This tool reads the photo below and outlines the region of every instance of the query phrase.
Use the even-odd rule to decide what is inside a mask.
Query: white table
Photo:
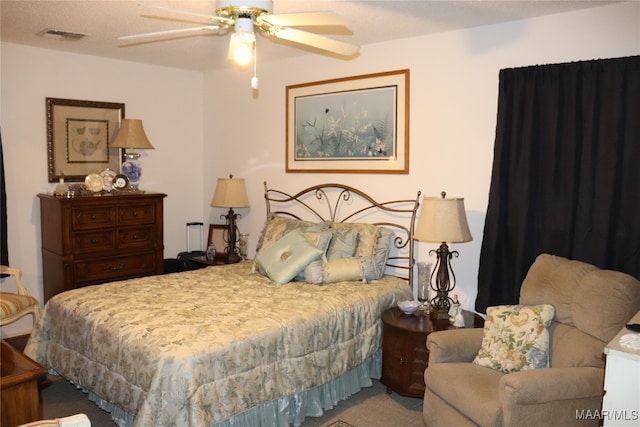
[[[605,426],[640,426],[640,349],[634,349],[620,344],[620,338],[625,335],[635,333],[624,327],[605,348],[606,360],[605,378],[604,385],[605,393],[601,415]],[[640,323],[640,312],[639,312],[627,323]]]

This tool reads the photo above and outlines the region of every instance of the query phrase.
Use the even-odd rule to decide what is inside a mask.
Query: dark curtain
[[[9,265],[8,257],[7,222],[6,193],[5,179],[2,144],[2,138],[0,132],[0,264],[5,265]]]
[[[500,70],[499,93],[494,161],[485,226],[480,258],[476,310],[484,313],[488,306],[518,303],[520,284],[538,254],[547,253],[587,262],[602,268],[618,270],[640,277],[640,56]]]

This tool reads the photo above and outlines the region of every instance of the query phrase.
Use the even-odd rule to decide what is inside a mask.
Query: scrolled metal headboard
[[[413,287],[414,263],[414,229],[421,191],[418,191],[415,199],[407,199],[379,202],[366,193],[350,186],[334,183],[315,185],[304,189],[294,194],[290,194],[280,190],[270,189],[264,181],[267,216],[274,215],[316,222],[334,222],[343,223],[364,222],[378,226],[388,227],[394,231],[393,247],[386,265],[388,273],[408,280]]]

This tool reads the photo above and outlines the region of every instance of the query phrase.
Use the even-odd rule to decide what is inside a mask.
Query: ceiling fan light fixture
[[[269,13],[273,10],[273,0],[217,0],[218,8],[215,13],[219,16],[230,18],[235,18],[241,16],[248,16],[254,18]]]
[[[247,66],[251,61],[253,57],[253,52],[255,40],[255,35],[252,33],[234,33],[231,37],[229,49],[229,61],[241,67]]]
[[[251,61],[253,57],[254,46],[256,38],[253,29],[253,23],[251,18],[244,17],[240,17],[236,19],[235,28],[235,32],[231,36],[229,48],[229,61],[237,65],[242,68],[248,65]]]
[[[180,14],[210,21],[216,24],[190,28],[184,28],[120,37],[119,40],[147,37],[174,35],[199,31],[215,31],[220,30],[220,34],[225,34],[233,25],[234,31],[230,38],[228,62],[244,71],[253,61],[253,75],[251,86],[253,90],[258,90],[257,65],[257,48],[256,31],[268,36],[317,49],[350,59],[358,55],[360,47],[355,45],[318,34],[326,26],[335,26],[346,27],[351,21],[339,12],[325,11],[272,14],[274,0],[217,0],[218,8],[212,16],[193,11],[178,9],[163,5],[148,5],[140,4],[140,6],[170,11]]]

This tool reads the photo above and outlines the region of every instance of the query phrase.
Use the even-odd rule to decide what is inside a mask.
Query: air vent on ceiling
[[[46,38],[61,40],[67,40],[72,41],[79,40],[87,36],[87,34],[77,33],[59,30],[51,29],[46,29],[38,33],[39,36]]]

